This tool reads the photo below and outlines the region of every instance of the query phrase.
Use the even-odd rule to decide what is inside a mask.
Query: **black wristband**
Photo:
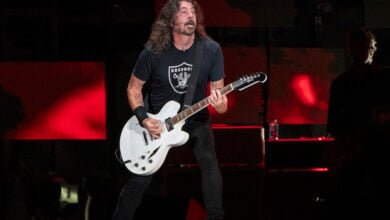
[[[143,120],[147,118],[148,118],[147,111],[146,113],[146,108],[144,106],[140,106],[136,108],[136,110],[135,108],[133,112],[136,117],[141,125],[142,125]]]

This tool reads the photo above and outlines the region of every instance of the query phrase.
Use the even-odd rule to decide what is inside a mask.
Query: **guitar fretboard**
[[[206,98],[205,98],[177,114],[177,115],[171,118],[172,125],[174,125],[180,122],[181,121],[185,120],[193,115],[203,109],[209,105],[208,98],[207,96]],[[225,95],[234,90],[233,87],[232,83],[231,83],[226,86],[220,89],[222,95]]]

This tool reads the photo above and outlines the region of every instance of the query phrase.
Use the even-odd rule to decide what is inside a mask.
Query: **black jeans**
[[[222,194],[222,178],[215,152],[215,144],[214,137],[210,122],[193,121],[188,120],[183,128],[183,130],[187,131],[190,135],[189,145],[193,148],[193,152],[195,156],[201,172],[201,185],[203,198],[206,210],[208,214],[207,219],[213,220],[222,219],[224,214]],[[131,175],[126,183],[123,187],[119,197],[116,209],[112,217],[112,220],[130,220],[132,219],[137,208],[141,202],[143,194],[152,181],[153,175],[145,176]]]

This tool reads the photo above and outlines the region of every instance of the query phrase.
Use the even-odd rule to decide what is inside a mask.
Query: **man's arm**
[[[211,105],[217,112],[221,114],[226,112],[227,110],[227,105],[228,101],[226,95],[222,95],[219,89],[223,88],[224,86],[224,79],[221,79],[221,80],[210,82],[210,95],[208,99],[208,100]]]
[[[128,101],[130,106],[133,111],[138,107],[140,106],[144,106],[142,91],[143,86],[145,83],[145,81],[143,81],[134,76],[134,74],[132,74],[128,84],[127,91]]]
[[[161,121],[151,118],[149,118],[146,113],[146,110],[144,106],[142,91],[143,86],[146,82],[139,79],[132,74],[128,84],[127,93],[129,104],[134,113],[142,126],[144,126],[149,132],[151,134],[156,138],[159,138],[159,135],[162,131]]]

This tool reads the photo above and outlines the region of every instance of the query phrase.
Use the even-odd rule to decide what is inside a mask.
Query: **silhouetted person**
[[[383,192],[386,188],[383,182],[387,177],[384,163],[389,146],[388,134],[389,118],[389,84],[390,69],[373,64],[373,59],[376,49],[376,40],[374,35],[368,28],[359,27],[349,31],[347,38],[347,49],[351,62],[350,67],[342,74],[335,78],[331,85],[329,101],[327,130],[335,139],[334,162],[330,168],[333,184],[332,194],[330,198],[331,206],[331,219],[374,219],[385,214],[383,207]]]

